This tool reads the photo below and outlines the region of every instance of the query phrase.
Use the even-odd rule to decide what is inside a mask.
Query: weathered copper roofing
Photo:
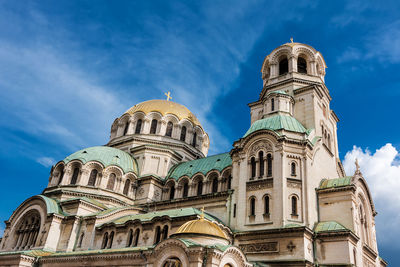
[[[219,154],[195,160],[184,162],[176,165],[170,170],[168,175],[167,175],[166,179],[171,178],[178,180],[180,177],[185,176],[191,177],[197,173],[201,173],[204,175],[208,173],[209,171],[214,170],[221,171],[227,167],[232,165],[232,160],[229,153],[222,153],[224,154]]]
[[[339,223],[334,221],[327,221],[325,222],[320,222],[315,226],[314,231],[318,233],[321,232],[327,232],[338,231],[349,230]]]
[[[261,130],[273,130],[271,131],[283,130],[300,133],[307,133],[307,129],[296,119],[293,117],[289,115],[283,115],[279,114],[273,116],[258,120],[253,123],[249,129],[245,134],[243,137],[245,137],[254,132]]]
[[[80,150],[70,155],[63,160],[65,164],[73,160],[80,160],[84,164],[90,161],[96,161],[102,164],[105,168],[114,165],[120,167],[125,173],[130,172],[138,173],[138,168],[136,162],[130,154],[121,150],[115,148],[104,146],[94,146],[96,147],[91,147]]]
[[[323,189],[340,187],[347,186],[351,184],[352,177],[350,176],[345,176],[347,177],[343,177],[332,179],[323,179],[320,183],[320,185],[318,189]]]

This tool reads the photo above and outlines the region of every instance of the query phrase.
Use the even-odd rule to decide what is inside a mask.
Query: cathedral
[[[249,104],[251,122],[247,131],[241,134],[226,153],[207,156],[210,143],[209,136],[195,115],[183,105],[170,101],[169,93],[166,100],[150,100],[134,105],[112,123],[109,140],[107,145],[84,148],[62,159],[51,168],[48,184],[41,194],[30,197],[18,206],[5,223],[5,230],[0,242],[0,266],[107,266],[194,267],[336,266],[379,267],[388,265],[378,254],[375,227],[375,210],[370,190],[357,164],[355,173],[346,174],[339,157],[337,135],[338,117],[330,107],[331,97],[324,81],[326,66],[323,56],[311,46],[291,41],[278,47],[265,57],[261,69],[263,84],[259,97]]]

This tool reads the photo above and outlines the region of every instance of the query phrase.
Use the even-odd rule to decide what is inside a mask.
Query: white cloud
[[[400,220],[400,169],[397,158],[400,154],[392,144],[388,143],[373,153],[367,149],[364,149],[354,146],[352,151],[347,152],[344,159],[343,164],[347,174],[353,174],[355,170],[355,159],[358,159],[361,171],[368,184],[373,197],[375,206],[378,213],[376,218],[377,232],[377,237],[379,241],[389,245],[398,244],[397,238],[400,234],[400,229],[397,227]]]
[[[56,160],[50,157],[41,157],[35,160],[37,161],[37,162],[42,165],[46,167],[49,167],[55,164]]]

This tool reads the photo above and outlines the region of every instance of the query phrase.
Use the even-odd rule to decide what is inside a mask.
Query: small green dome
[[[257,131],[260,130],[270,130],[275,131],[284,129],[284,130],[293,132],[302,133],[307,133],[307,129],[296,119],[293,117],[289,115],[282,115],[278,114],[273,116],[258,120],[253,123],[250,128],[245,134],[243,137],[245,137],[252,133]]]
[[[96,161],[102,164],[105,168],[114,165],[120,167],[125,173],[130,172],[138,173],[137,163],[130,154],[119,149],[103,146],[96,146],[83,149],[76,152],[67,157],[63,160],[65,164],[73,160],[80,160],[84,164],[90,161]]]

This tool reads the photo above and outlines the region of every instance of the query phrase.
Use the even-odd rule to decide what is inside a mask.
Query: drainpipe
[[[231,217],[232,201],[232,192],[233,192],[232,190],[228,190],[229,198],[228,219],[228,226],[230,229],[231,224],[230,226],[231,221]]]

